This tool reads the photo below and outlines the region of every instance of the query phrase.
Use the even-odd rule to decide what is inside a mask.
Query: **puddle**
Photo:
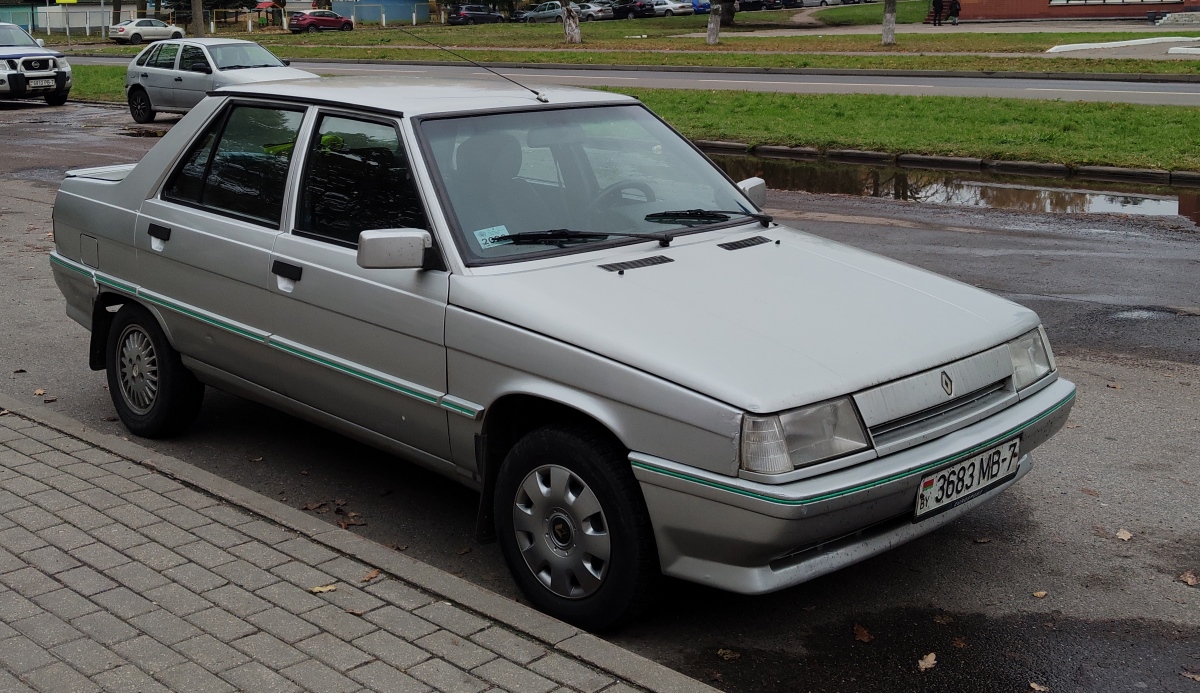
[[[165,135],[168,130],[162,129],[139,128],[133,127],[125,127],[117,134],[130,137],[161,137]]]
[[[1200,224],[1200,191],[1186,192],[1177,188],[1117,183],[1101,183],[1068,179],[1055,181],[964,171],[943,171],[769,159],[747,156],[710,154],[711,158],[735,180],[756,176],[764,178],[769,188],[778,190],[841,194],[970,207],[1003,209],[1034,213],[1059,213],[1063,214],[1108,213],[1155,216],[1180,215]]]

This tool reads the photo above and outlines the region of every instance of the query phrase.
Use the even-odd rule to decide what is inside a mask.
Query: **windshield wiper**
[[[668,247],[673,239],[674,235],[667,233],[595,232],[561,228],[538,231],[521,232],[500,237],[496,241],[507,241],[518,244],[525,243],[539,243],[547,241],[560,241],[564,242],[585,241],[615,237],[630,237],[656,241],[663,247]]]
[[[663,211],[646,215],[644,219],[649,222],[666,223],[677,221],[718,222],[729,220],[733,216],[746,216],[754,219],[766,227],[773,221],[773,217],[767,214],[745,211],[691,209],[684,210]]]
[[[218,69],[225,70],[247,69],[254,66],[244,65],[230,65],[228,66],[223,66]]]

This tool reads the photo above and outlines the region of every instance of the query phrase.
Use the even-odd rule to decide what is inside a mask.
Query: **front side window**
[[[223,118],[218,118],[198,141],[173,173],[162,193],[163,199],[196,206],[270,226],[277,226],[282,209],[288,172],[297,134],[303,117],[303,110],[238,105],[228,110]]]
[[[577,108],[428,119],[418,122],[439,180],[448,217],[454,222],[456,240],[469,265],[589,250],[599,243],[633,242],[618,234],[671,232],[680,233],[716,224],[735,224],[755,208],[719,170],[676,133],[640,105]],[[712,210],[701,217],[677,214],[689,210]],[[556,237],[539,239],[529,234],[556,232]]]
[[[175,60],[180,48],[180,44],[170,43],[164,44],[152,60],[148,61],[148,66],[163,69],[173,69],[175,65]]]
[[[418,194],[405,150],[393,124],[326,115],[321,119],[309,145],[296,213],[296,234],[349,247],[357,247],[359,233],[365,230],[397,228],[428,228],[422,203]]]
[[[195,65],[208,66],[208,62],[202,50],[198,47],[189,45],[183,47],[179,65],[180,70],[189,71],[193,70]]]

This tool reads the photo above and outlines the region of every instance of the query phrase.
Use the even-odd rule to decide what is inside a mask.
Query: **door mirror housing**
[[[284,66],[290,66],[290,59],[282,59],[281,61]]]
[[[39,47],[43,47],[45,46],[45,42],[43,39],[39,38],[35,40],[37,41],[36,42]]]
[[[759,177],[748,178],[737,183],[738,188],[757,206],[761,209],[766,203],[766,185],[765,180]]]
[[[426,250],[432,248],[432,235],[424,229],[401,228],[393,229],[367,230],[360,233],[357,255],[357,263],[360,267],[368,269],[419,269],[425,267]]]
[[[212,69],[209,65],[205,63],[198,63],[193,63],[190,67],[190,71],[199,73],[208,74],[212,74]]]

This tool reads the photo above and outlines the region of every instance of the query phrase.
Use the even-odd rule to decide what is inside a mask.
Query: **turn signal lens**
[[[743,419],[741,438],[741,467],[748,471],[770,474],[775,474],[789,471],[793,468],[787,451],[782,425],[778,416],[761,417],[745,415]]]
[[[1013,366],[1013,376],[1015,389],[1019,391],[1036,382],[1054,370],[1053,358],[1041,327],[1040,327],[1012,341],[1008,344]]]

